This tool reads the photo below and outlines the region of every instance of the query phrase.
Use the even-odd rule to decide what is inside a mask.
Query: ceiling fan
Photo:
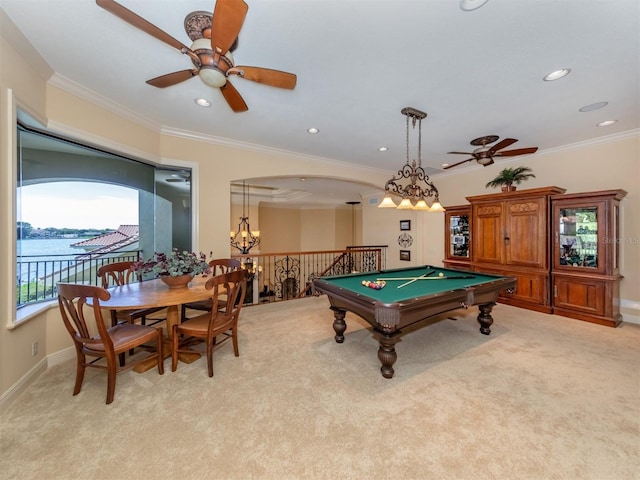
[[[472,152],[448,152],[448,154],[455,154],[472,155],[469,159],[445,166],[444,169],[448,169],[470,161],[475,160],[481,165],[485,167],[494,163],[494,157],[507,156],[514,156],[533,153],[537,151],[538,147],[532,147],[503,151],[499,151],[518,141],[517,139],[508,138],[504,139],[493,146],[489,148],[487,145],[498,140],[499,136],[494,135],[478,137],[469,143],[474,146],[479,146]]]
[[[160,88],[165,88],[179,83],[198,75],[206,85],[219,88],[228,104],[234,112],[248,111],[248,107],[242,97],[229,80],[230,75],[236,75],[242,78],[274,87],[289,89],[295,88],[297,78],[295,74],[255,66],[235,66],[231,52],[237,44],[237,38],[248,11],[248,5],[242,0],[217,0],[212,14],[202,11],[191,12],[184,20],[185,31],[193,42],[189,48],[159,28],[113,0],[96,0],[97,5],[161,41],[175,48],[190,58],[195,68],[178,71],[147,80],[147,84]]]

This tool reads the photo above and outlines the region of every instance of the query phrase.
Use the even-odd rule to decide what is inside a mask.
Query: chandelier
[[[249,202],[249,194],[250,186],[248,190],[243,179],[242,191],[243,195],[243,205],[242,216],[236,232],[230,230],[231,246],[239,250],[243,254],[247,254],[255,246],[259,245],[260,241],[260,234],[259,230],[252,231],[250,228],[249,219],[246,211],[246,207]]]
[[[421,120],[427,117],[426,113],[411,107],[405,107],[400,112],[406,116],[406,164],[390,179],[385,184],[385,196],[383,200],[377,207],[382,208],[391,208],[437,212],[443,212],[444,210],[439,201],[439,192],[433,183],[429,181],[429,178],[421,164]],[[417,159],[410,161],[409,138],[409,123],[411,119],[413,130],[418,123],[418,142]],[[392,198],[393,193],[403,198],[397,206]],[[427,205],[426,199],[433,197],[433,202],[431,206]],[[406,181],[405,186],[400,182]]]

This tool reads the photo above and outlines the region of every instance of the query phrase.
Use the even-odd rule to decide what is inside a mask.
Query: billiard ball
[[[439,275],[439,277],[444,277],[444,276],[443,272],[440,272]]]

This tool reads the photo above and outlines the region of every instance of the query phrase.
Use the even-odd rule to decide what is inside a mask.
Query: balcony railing
[[[293,299],[314,294],[312,279],[318,277],[344,274],[354,272],[364,272],[384,269],[386,264],[386,246],[357,246],[342,250],[299,252],[290,252],[270,254],[231,255],[239,260],[251,273],[249,286],[245,302],[255,304]]]
[[[357,271],[364,272],[384,269],[386,265],[386,246],[358,246],[340,250],[262,254],[234,255],[250,272],[250,280],[246,298],[246,304],[256,304],[294,299],[313,294],[312,279],[316,277],[344,274]],[[16,299],[18,308],[35,303],[57,299],[56,283],[65,282],[98,285],[97,271],[102,265],[122,261],[138,261],[141,257],[141,250],[135,250],[106,254],[73,254],[38,256],[22,256],[17,259]]]
[[[103,265],[110,263],[122,261],[139,261],[141,250],[135,250],[108,254],[92,255],[90,253],[76,254],[44,255],[22,256],[17,258],[16,303],[18,308],[26,305],[44,301],[48,301],[57,298],[56,284],[63,282],[98,285],[97,270]]]

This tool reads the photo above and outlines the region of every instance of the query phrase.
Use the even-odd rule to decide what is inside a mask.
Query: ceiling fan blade
[[[463,152],[453,151],[451,152],[446,152],[449,154],[460,154],[469,155],[473,155],[473,153],[471,152]]]
[[[474,158],[469,158],[469,159],[459,162],[445,166],[443,169],[449,169],[456,166],[463,164],[470,161],[474,160]]]
[[[190,49],[180,42],[159,28],[125,7],[112,0],[96,0],[97,5],[120,18],[128,23],[167,44],[181,51],[185,50],[190,52]]]
[[[171,86],[189,79],[198,74],[198,71],[195,69],[189,69],[187,70],[183,70],[163,75],[146,81],[146,83],[155,87],[161,88],[165,88]]]
[[[518,149],[499,152],[496,153],[492,156],[514,156],[532,153],[535,153],[538,149],[538,147],[530,147],[528,148],[524,148]]]
[[[517,139],[507,138],[499,142],[488,150],[489,154],[489,155],[493,155],[497,151],[507,147],[518,141]]]
[[[241,71],[240,76],[245,79],[279,88],[291,89],[295,88],[297,79],[296,75],[287,72],[259,67],[243,66],[237,66],[236,68]]]
[[[223,55],[228,52],[238,36],[245,19],[248,9],[248,5],[242,0],[217,0],[212,16],[211,39],[212,48],[215,52],[217,46]]]
[[[240,112],[247,111],[248,108],[242,97],[232,84],[228,80],[225,85],[219,88],[221,91],[225,99],[231,108],[235,112]]]

